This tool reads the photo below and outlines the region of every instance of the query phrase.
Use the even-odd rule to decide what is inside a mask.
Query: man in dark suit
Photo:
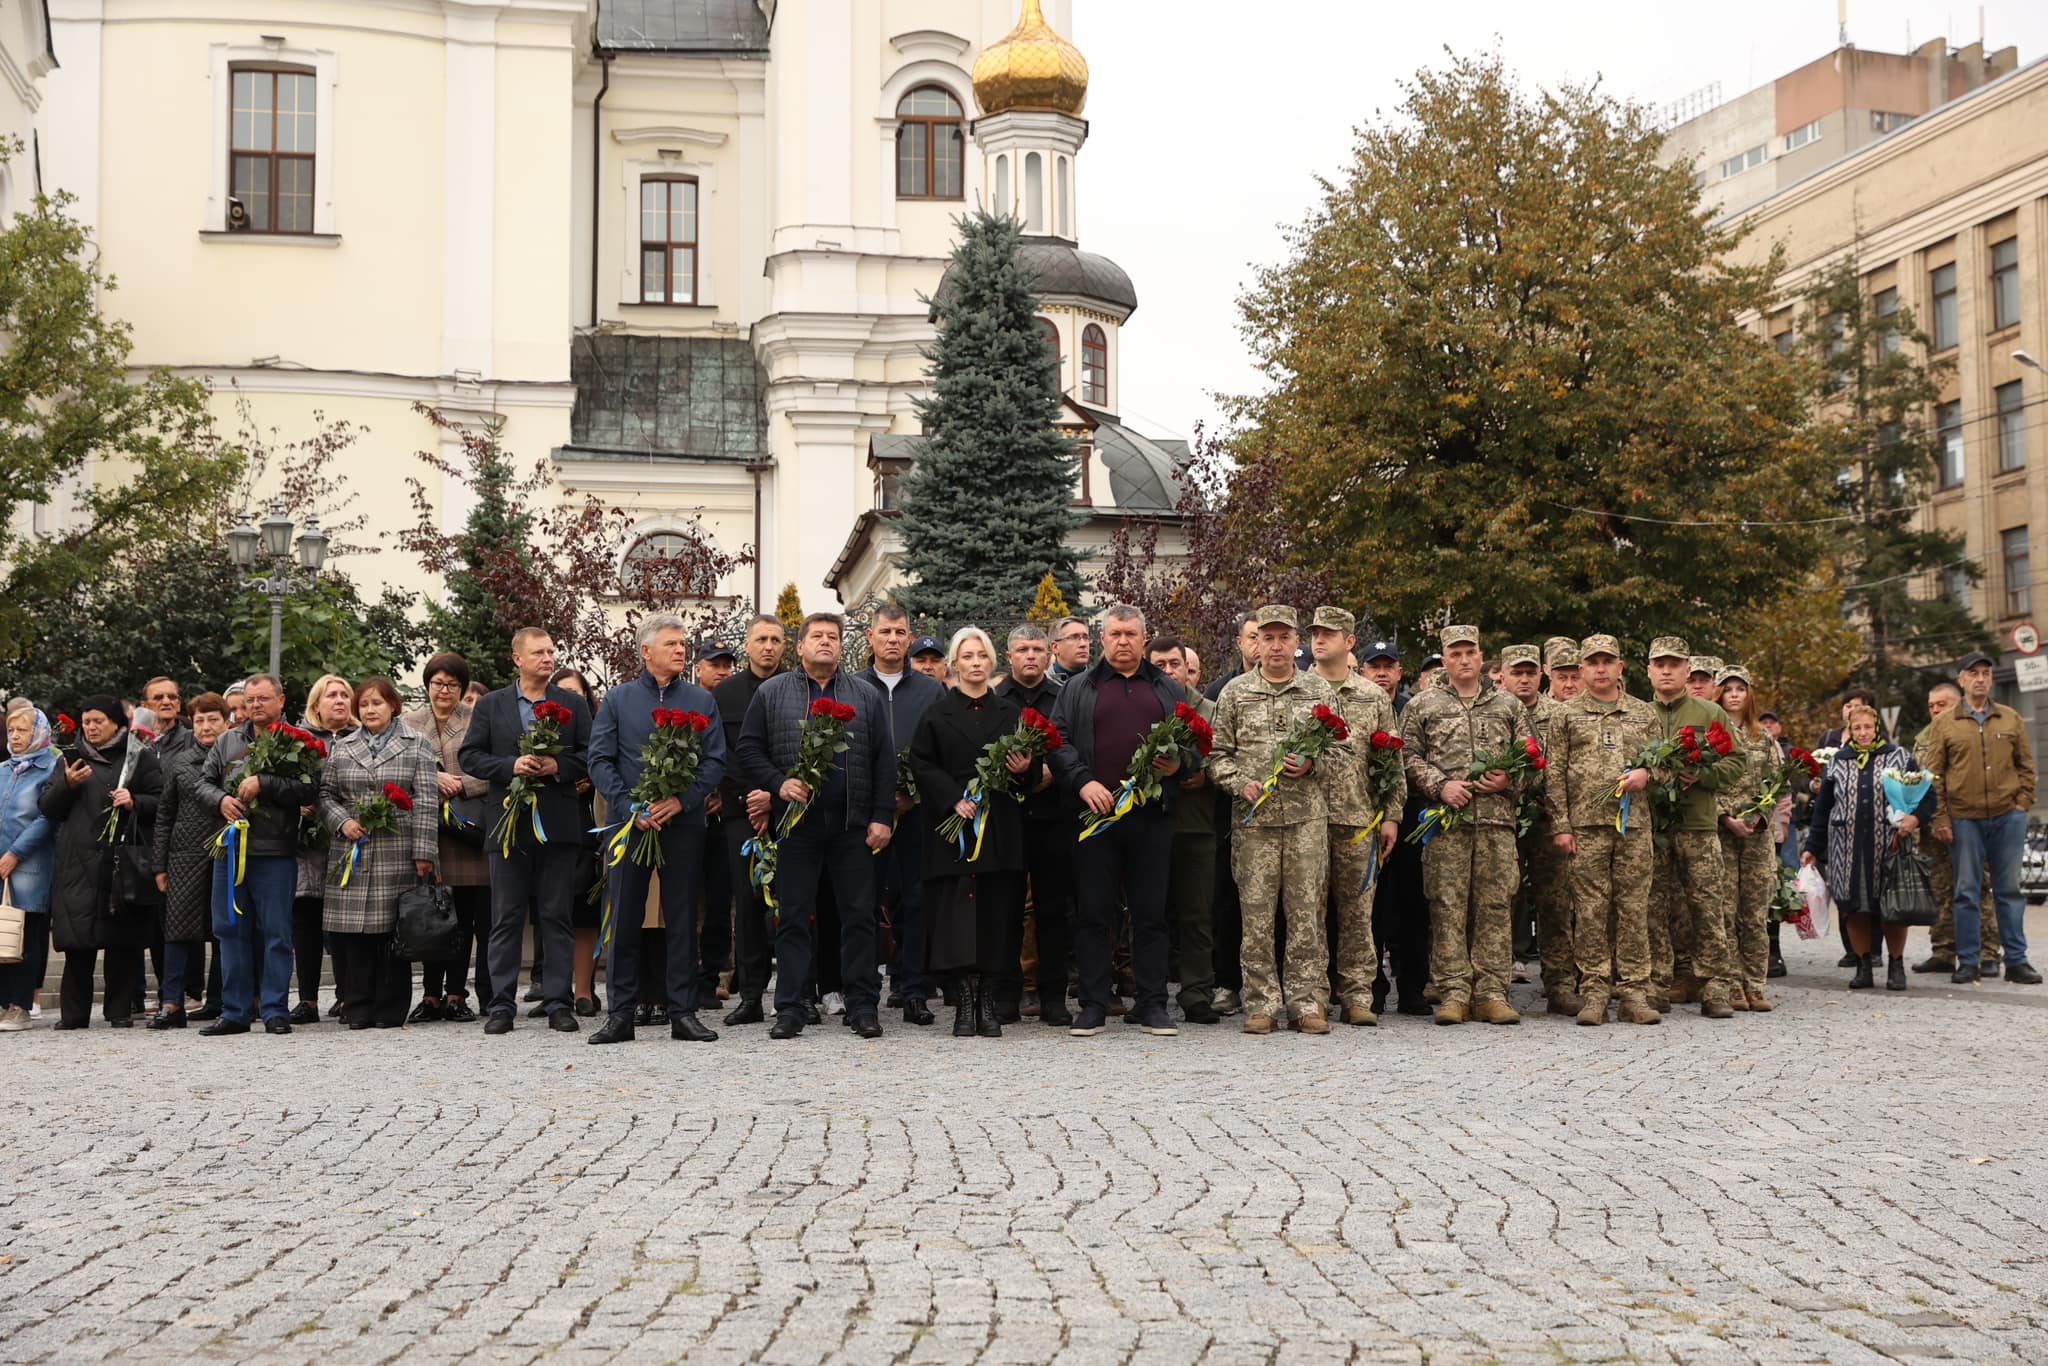
[[[539,785],[536,813],[545,841],[535,834],[535,815],[519,812],[509,856],[497,840],[486,842],[493,911],[487,950],[491,991],[486,1011],[485,1034],[506,1034],[512,1029],[524,929],[530,903],[535,909],[542,946],[543,1006],[553,1030],[576,1033],[579,1028],[572,1007],[572,898],[586,890],[577,886],[582,812],[575,785],[585,777],[592,721],[586,701],[575,693],[547,684],[556,667],[555,646],[546,630],[526,626],[512,636],[512,660],[519,674],[516,683],[479,698],[459,753],[461,770],[490,784],[485,809],[495,825],[515,776],[533,778]],[[519,742],[534,722],[534,707],[547,700],[568,708],[573,720],[562,728],[561,752],[556,756],[521,755]]]
[[[995,980],[996,1009],[999,1023],[1009,1023],[1035,1012],[1045,1025],[1067,1027],[1073,1019],[1066,1005],[1071,916],[1074,896],[1072,867],[1077,823],[1053,783],[1049,766],[1040,784],[1024,801],[1025,852],[1031,899],[1030,917],[1036,951],[1036,1008],[1023,998],[1022,959]],[[1049,643],[1044,629],[1026,623],[1010,630],[1007,641],[1008,676],[993,690],[1051,719],[1061,687],[1049,672]]]
[[[745,664],[712,690],[729,755],[725,778],[707,803],[727,867],[736,907],[734,981],[735,1008],[723,1018],[728,1027],[764,1021],[762,998],[768,984],[772,930],[766,905],[752,882],[743,845],[752,836],[766,831],[773,794],[743,782],[734,757],[746,712],[760,686],[780,672],[786,645],[786,631],[776,616],[757,615],[748,625],[744,646]]]
[[[915,1025],[930,1025],[935,1020],[926,1003],[932,986],[924,971],[925,945],[921,892],[924,847],[922,820],[908,817],[914,809],[907,795],[899,790],[895,794],[896,834],[888,850],[877,856],[878,895],[890,908],[897,952],[889,967],[892,990],[900,994],[905,1022]],[[867,634],[872,664],[858,676],[882,694],[898,752],[908,748],[927,707],[947,694],[944,684],[905,664],[913,645],[907,611],[891,602],[878,608]],[[918,639],[916,649],[942,649],[931,636]]]

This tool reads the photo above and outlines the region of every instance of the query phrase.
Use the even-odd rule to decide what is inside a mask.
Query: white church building
[[[1074,434],[1088,451],[1076,492],[1084,563],[1130,517],[1172,520],[1183,444],[1149,440],[1117,420],[1121,330],[1138,301],[1124,270],[1084,250],[1087,62],[1066,39],[1074,0],[903,0],[48,0],[54,67],[35,116],[44,185],[72,193],[118,285],[103,304],[134,326],[134,363],[206,378],[230,431],[237,401],[286,439],[312,434],[318,414],[364,427],[347,472],[375,536],[413,521],[404,480],[420,477],[444,527],[462,522],[469,491],[415,458],[439,439],[414,404],[502,422],[504,444],[523,463],[549,458],[562,485],[631,512],[620,559],[661,556],[678,535],[703,534],[727,551],[756,546],[760,562],[704,589],[705,597],[769,603],[791,581],[808,609],[859,605],[895,583],[894,496],[919,447],[916,411],[934,329],[924,299],[938,290],[960,213],[987,204],[1023,221]],[[388,545],[349,569],[367,583],[437,587]]]

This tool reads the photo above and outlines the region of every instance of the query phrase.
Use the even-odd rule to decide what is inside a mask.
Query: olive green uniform
[[[1614,790],[1642,747],[1657,735],[1657,718],[1651,705],[1622,691],[1615,701],[1605,704],[1586,693],[1558,705],[1553,724],[1545,802],[1554,830],[1571,832],[1578,848],[1568,861],[1573,912],[1573,949],[1578,991],[1584,1004],[1603,1004],[1612,997],[1647,1004],[1651,974],[1649,927],[1654,841],[1647,793],[1633,795],[1625,828]]]
[[[1341,1006],[1369,1010],[1372,1005],[1372,984],[1377,972],[1377,952],[1372,929],[1372,909],[1380,865],[1375,856],[1379,832],[1366,833],[1377,814],[1394,823],[1400,822],[1408,788],[1404,771],[1396,781],[1395,790],[1382,812],[1370,798],[1367,777],[1370,736],[1376,731],[1393,732],[1397,726],[1391,698],[1380,686],[1355,674],[1347,674],[1345,681],[1333,685],[1335,707],[1350,729],[1351,762],[1339,773],[1333,773],[1325,786],[1329,804],[1329,897],[1336,911],[1335,994]]]

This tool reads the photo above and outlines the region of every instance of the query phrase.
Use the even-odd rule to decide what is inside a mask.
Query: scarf
[[[18,774],[28,766],[36,754],[52,746],[52,728],[45,714],[39,709],[30,708],[30,713],[33,718],[32,736],[26,745],[18,751],[10,741],[8,746],[9,756],[8,762],[12,771]]]
[[[384,749],[397,732],[399,723],[395,715],[382,732],[373,732],[367,726],[360,728],[373,760],[380,757]]]
[[[122,748],[132,735],[127,726],[121,726],[116,732],[106,747],[104,752],[87,740],[82,726],[76,736],[81,753],[94,761],[101,763],[112,763],[108,753],[122,753],[125,761],[126,755]]]
[[[1850,748],[1857,754],[1857,768],[1862,769],[1867,768],[1871,758],[1886,746],[1886,742],[1880,738],[1867,746],[1850,742]]]

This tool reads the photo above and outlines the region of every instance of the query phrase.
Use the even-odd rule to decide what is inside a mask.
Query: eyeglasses
[[[433,690],[458,690],[462,685],[456,680],[445,678],[437,678],[430,681],[427,686]]]

